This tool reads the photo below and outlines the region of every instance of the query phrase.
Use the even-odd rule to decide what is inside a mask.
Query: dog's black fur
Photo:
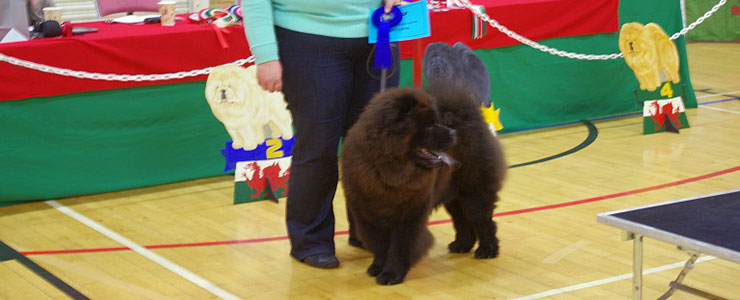
[[[452,217],[456,231],[455,240],[449,244],[449,252],[462,253],[470,251],[478,239],[480,245],[475,252],[475,258],[492,258],[498,255],[498,243],[495,224],[491,218],[506,169],[501,147],[484,122],[480,110],[481,100],[468,91],[456,85],[441,82],[430,84],[426,91],[414,89],[392,89],[376,95],[347,135],[342,152],[342,181],[348,205],[354,217],[361,240],[374,255],[374,259],[367,272],[376,278],[376,283],[388,285],[402,283],[409,269],[431,248],[433,237],[425,225],[434,206],[443,204]]]

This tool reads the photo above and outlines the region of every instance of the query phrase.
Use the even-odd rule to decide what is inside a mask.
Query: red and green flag
[[[637,96],[639,100],[643,101],[643,133],[648,134],[665,131],[677,132],[681,129],[688,128],[689,124],[685,112],[685,106],[682,98],[683,90],[681,86],[670,82],[666,82],[661,89],[654,92],[638,91]]]
[[[277,201],[277,199],[287,196],[290,170],[291,157],[283,157],[285,158],[251,161],[241,161],[237,163],[235,171],[234,204],[258,201],[263,200],[270,200]]]
[[[278,198],[287,197],[290,171],[293,138],[287,140],[281,138],[269,139],[255,149],[248,151],[241,149],[234,149],[230,140],[221,151],[226,161],[224,172],[234,169],[234,204],[238,204],[266,200],[278,201]]]

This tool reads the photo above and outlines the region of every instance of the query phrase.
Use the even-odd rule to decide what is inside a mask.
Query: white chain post
[[[173,73],[142,75],[114,74],[106,74],[77,71],[40,64],[5,55],[0,52],[0,61],[19,66],[43,72],[84,79],[102,80],[111,81],[158,81],[174,79],[179,79],[209,74],[214,67]],[[494,19],[474,8],[469,0],[454,0],[461,6],[465,7],[482,20],[503,33],[521,43],[546,53],[567,58],[585,60],[608,60],[623,57],[623,53],[603,54],[598,55],[592,54],[582,54],[569,52],[549,47],[538,43],[520,35],[504,26],[500,24]],[[726,4],[727,0],[720,0],[715,6],[694,22],[680,31],[672,35],[669,39],[674,40],[684,35],[715,13],[722,6]],[[238,66],[254,62],[254,57],[251,56],[245,59],[241,59],[227,64]]]

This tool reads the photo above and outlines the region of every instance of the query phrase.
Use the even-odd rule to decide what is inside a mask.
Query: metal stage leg
[[[633,300],[642,300],[642,284],[643,250],[643,236],[632,233],[633,243]]]
[[[690,258],[686,262],[683,268],[675,280],[671,282],[669,290],[668,290],[656,300],[664,300],[668,298],[674,294],[676,290],[679,290],[698,296],[708,299],[719,300],[727,300],[726,298],[720,297],[707,292],[696,289],[682,284],[683,281],[687,275],[694,267],[695,262],[699,257],[700,253],[686,249],[682,249],[679,246],[679,249],[683,250],[689,254]]]
[[[663,295],[658,298],[658,300],[664,300],[668,298],[673,295],[676,289],[677,285],[681,285],[682,282],[690,271],[693,269],[695,261],[698,259],[698,254],[694,253],[690,253],[690,258],[686,262],[683,268],[675,280],[670,283],[670,287],[668,291],[666,291]]]

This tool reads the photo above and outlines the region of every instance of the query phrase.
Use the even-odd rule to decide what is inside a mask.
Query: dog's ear
[[[407,115],[413,108],[417,106],[418,100],[416,96],[409,93],[405,93],[396,98],[395,105],[400,119],[401,118]]]
[[[399,89],[393,89],[381,93],[377,97],[381,98],[382,104],[385,108],[381,110],[383,114],[382,116],[382,123],[388,125],[397,123],[402,120],[415,105],[417,101],[415,97],[406,91]]]
[[[409,114],[418,104],[419,100],[412,89],[392,89],[381,93],[377,96],[381,98],[382,104],[384,108],[377,111],[382,112],[382,115],[378,116],[380,123],[378,127],[381,132],[392,135],[398,134],[409,130],[412,124],[410,122]]]
[[[207,78],[206,82],[205,91],[205,96],[208,101],[212,101],[211,97],[215,94],[215,90],[217,85],[220,80],[217,77],[219,76],[218,73],[220,70],[216,68],[214,68],[211,72]]]

